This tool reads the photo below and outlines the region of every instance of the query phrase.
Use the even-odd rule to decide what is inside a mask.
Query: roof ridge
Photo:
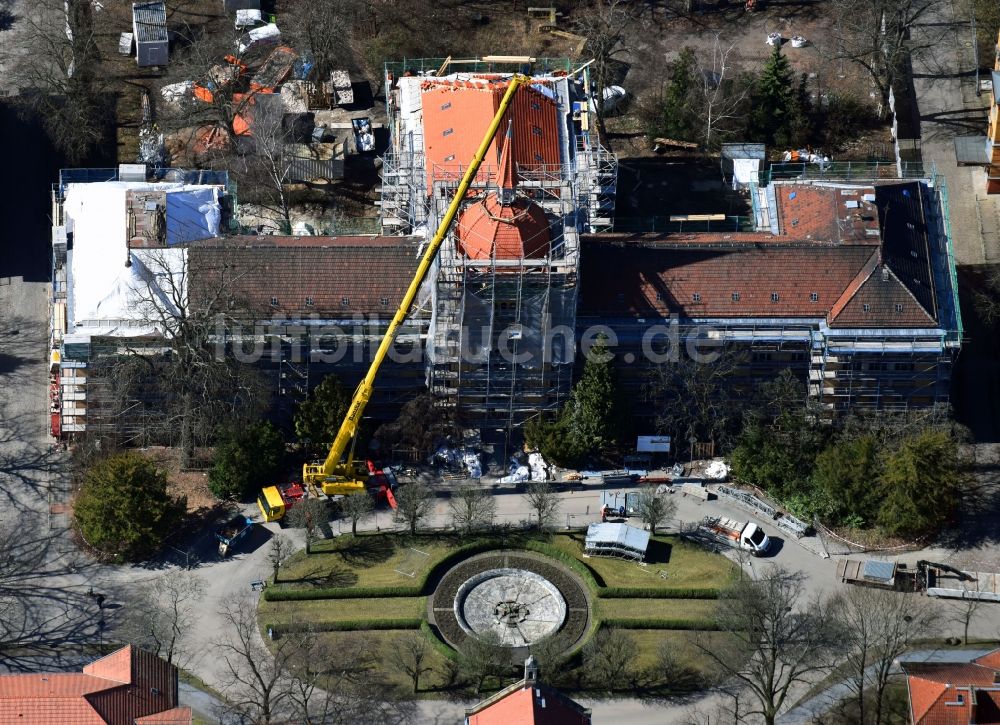
[[[828,324],[833,322],[840,314],[874,272],[881,260],[880,249],[876,249],[859,271],[858,273],[832,307],[827,316]]]

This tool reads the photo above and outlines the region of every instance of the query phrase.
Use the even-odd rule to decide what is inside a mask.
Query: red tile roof
[[[876,326],[894,328],[934,328],[938,324],[924,309],[911,292],[885,264],[879,264],[867,277],[854,293],[849,288],[844,297],[844,303],[830,313],[830,323],[831,327],[869,327]]]
[[[582,314],[612,314],[616,312],[665,316],[674,313],[693,318],[716,317],[787,317],[824,318],[875,252],[868,247],[848,247],[840,248],[796,246],[709,250],[698,249],[666,250],[595,243],[592,236],[583,246],[581,263],[580,310]]]
[[[425,159],[428,177],[427,192],[431,192],[434,178],[458,178],[473,158],[506,90],[507,81],[481,82],[465,82],[429,80],[422,85],[422,103]],[[514,168],[560,164],[559,115],[555,101],[529,85],[516,94],[501,124],[501,129],[512,127],[511,158]],[[480,179],[492,172],[496,182],[503,133],[494,138],[484,160]]]
[[[407,237],[382,237],[374,244],[369,244],[370,238],[301,237],[307,241],[301,246],[291,246],[292,242],[278,242],[273,246],[258,245],[256,237],[227,240],[217,244],[193,246],[189,249],[190,293],[192,304],[209,307],[221,285],[243,305],[263,316],[317,317],[321,319],[348,319],[360,314],[387,317],[392,315],[409,285],[418,263],[419,240]],[[321,246],[319,240],[329,241],[329,247]],[[254,246],[243,246],[248,239]]]
[[[166,711],[142,717],[136,718],[135,725],[190,725],[193,718],[193,714],[191,708],[187,707],[178,707]]]
[[[548,254],[550,246],[550,232],[549,223],[544,211],[536,204],[523,198],[504,206],[493,192],[486,198],[463,208],[459,215],[456,231],[460,247],[469,258],[478,260],[501,259],[543,258]]]
[[[906,674],[912,722],[916,725],[994,725],[1000,722],[1000,686],[996,683],[1000,670],[984,664],[1000,657],[1000,651],[995,651],[976,660],[966,663],[904,663],[903,668]]]
[[[466,721],[468,725],[588,725],[592,722],[589,712],[551,687],[538,684],[531,688],[519,683],[498,694],[476,707],[468,711]]]
[[[779,182],[774,185],[778,216],[779,232],[782,237],[803,241],[813,240],[849,244],[880,244],[878,213],[874,202],[864,201],[864,195],[875,195],[875,187],[842,187],[820,186],[803,183]]]
[[[0,675],[0,723],[17,723],[21,725],[131,725],[139,718],[159,712],[177,710],[177,669],[150,653],[127,646],[86,666],[82,673],[67,673]],[[188,709],[188,720],[183,720],[178,710],[169,725],[190,725],[192,715]]]

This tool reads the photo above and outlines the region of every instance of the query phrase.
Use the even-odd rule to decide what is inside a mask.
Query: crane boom
[[[472,161],[464,174],[452,200],[433,237],[423,255],[409,286],[398,307],[383,337],[365,376],[356,389],[345,417],[322,465],[308,464],[304,467],[304,479],[308,482],[319,483],[336,475],[341,459],[357,432],[364,411],[373,391],[375,378],[400,328],[405,320],[434,259],[500,127],[503,117],[507,111],[518,88],[529,82],[528,76],[514,74],[505,93]],[[351,477],[351,472],[347,471],[347,478]],[[352,466],[349,458],[347,467]]]

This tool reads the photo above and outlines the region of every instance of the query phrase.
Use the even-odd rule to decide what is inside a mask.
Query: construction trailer
[[[132,9],[133,25],[133,33],[136,50],[137,65],[141,67],[164,66],[168,65],[169,43],[165,2],[156,2],[133,3]]]

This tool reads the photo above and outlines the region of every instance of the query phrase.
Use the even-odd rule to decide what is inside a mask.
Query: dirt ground
[[[220,502],[211,492],[208,487],[207,471],[193,470],[181,470],[178,461],[178,453],[176,449],[161,447],[151,447],[139,452],[153,460],[168,476],[168,490],[172,496],[185,496],[187,500],[187,511],[189,515],[204,515],[218,506]],[[199,454],[208,453],[200,450]]]

